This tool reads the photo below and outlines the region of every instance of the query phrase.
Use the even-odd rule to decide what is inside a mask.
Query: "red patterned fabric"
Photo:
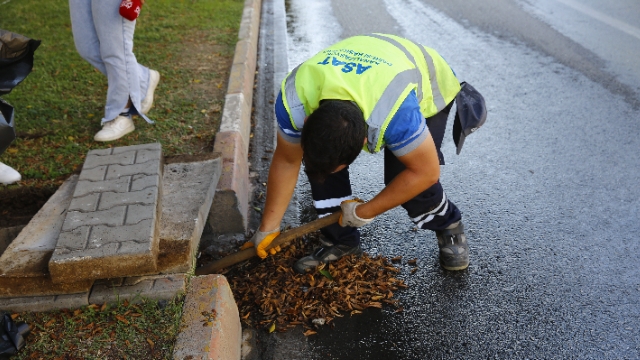
[[[136,19],[139,15],[141,10],[142,5],[140,0],[122,0],[119,10],[120,15],[126,19],[132,21]]]

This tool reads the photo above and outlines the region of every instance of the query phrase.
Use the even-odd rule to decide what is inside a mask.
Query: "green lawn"
[[[148,0],[143,8],[137,24],[133,50],[139,62],[161,73],[161,80],[156,92],[154,107],[148,115],[156,123],[150,126],[141,118],[135,117],[136,131],[115,142],[99,143],[93,141],[94,134],[101,129],[100,121],[103,116],[107,84],[105,77],[82,59],[74,49],[67,0],[9,0],[0,2],[0,28],[43,41],[36,53],[33,71],[25,81],[3,98],[16,108],[15,126],[19,137],[4,154],[0,155],[0,160],[18,170],[22,175],[24,181],[8,187],[58,185],[83,162],[87,152],[92,149],[155,142],[162,143],[164,155],[187,154],[199,154],[211,151],[215,133],[219,126],[228,77],[238,33],[243,6],[243,0]]]

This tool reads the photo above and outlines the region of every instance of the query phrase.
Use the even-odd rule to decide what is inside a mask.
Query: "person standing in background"
[[[154,92],[160,79],[160,74],[138,63],[133,52],[133,40],[136,20],[130,21],[119,14],[120,5],[133,1],[111,0],[69,0],[69,4],[73,38],[79,55],[106,76],[108,81],[108,86],[104,117],[102,119],[102,128],[93,138],[97,141],[113,141],[133,131],[135,127],[131,115],[139,115],[149,123],[153,123],[146,115],[153,105]],[[145,0],[140,0],[142,5]]]

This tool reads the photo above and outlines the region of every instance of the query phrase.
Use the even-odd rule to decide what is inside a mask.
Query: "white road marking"
[[[611,17],[605,14],[573,0],[555,0],[557,1],[599,21],[600,21],[616,29],[626,33],[640,40],[640,28],[635,27],[626,23]]]

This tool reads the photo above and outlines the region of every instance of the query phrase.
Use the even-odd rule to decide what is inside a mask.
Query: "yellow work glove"
[[[248,248],[255,247],[256,249],[256,253],[259,257],[263,259],[268,256],[266,249],[272,242],[280,233],[280,229],[278,228],[271,231],[263,232],[258,229],[252,237],[250,241],[246,242],[240,249],[243,250]],[[277,246],[268,250],[271,255],[275,254],[282,249],[278,246]]]
[[[352,200],[346,200],[341,203],[342,214],[340,215],[339,222],[340,226],[344,227],[348,226],[355,227],[361,227],[371,222],[375,218],[365,219],[361,218],[356,215],[356,208],[364,202],[358,199]]]

